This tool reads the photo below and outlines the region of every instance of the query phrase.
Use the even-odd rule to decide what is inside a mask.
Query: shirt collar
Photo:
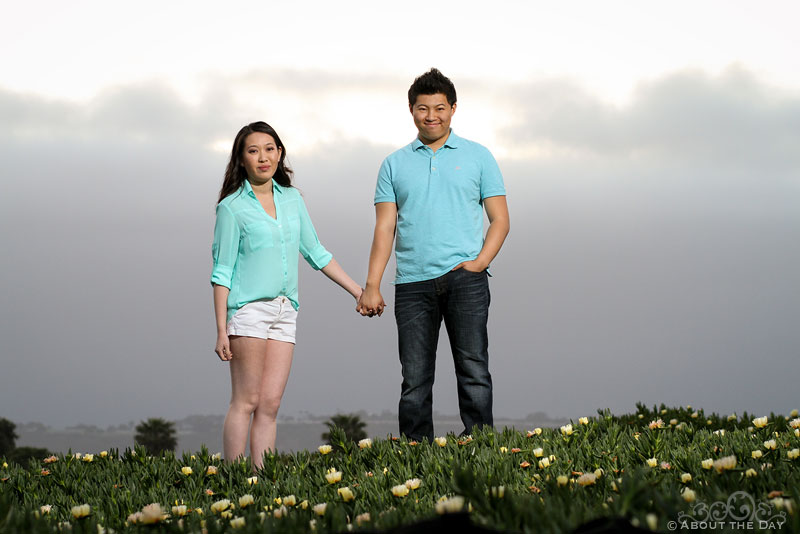
[[[249,181],[250,180],[244,180],[243,187],[244,192],[252,198],[256,198],[255,194]],[[284,191],[284,187],[280,185],[273,180],[273,191],[282,194]]]
[[[456,135],[454,131],[450,129],[448,137],[443,146],[443,147],[454,148],[458,148],[461,144],[462,138]],[[412,150],[416,151],[419,148],[427,146],[417,136],[412,143]]]

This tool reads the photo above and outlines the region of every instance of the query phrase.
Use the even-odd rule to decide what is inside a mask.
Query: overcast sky
[[[800,10],[795,2],[581,2],[462,2],[388,6],[375,2],[213,3],[77,1],[7,7],[0,26],[0,224],[2,315],[0,319],[0,417],[63,426],[79,423],[107,425],[154,417],[225,413],[230,391],[228,368],[214,353],[215,332],[209,279],[215,202],[233,138],[242,124],[265,119],[279,131],[322,242],[356,280],[364,282],[374,219],[373,197],[376,173],[385,155],[411,141],[416,133],[405,101],[413,77],[435,65],[454,81],[459,95],[454,131],[489,147],[498,159],[508,192],[512,232],[491,270],[490,363],[495,385],[495,417],[521,417],[533,412],[576,418],[606,407],[617,413],[635,410],[635,402],[687,405],[721,413],[787,413],[800,405],[796,392],[800,335],[800,41],[794,29]],[[389,307],[381,319],[360,318],[349,295],[302,263],[298,343],[281,413],[396,410],[400,388],[390,268],[382,288]],[[444,414],[458,412],[452,362],[443,329],[433,407]]]

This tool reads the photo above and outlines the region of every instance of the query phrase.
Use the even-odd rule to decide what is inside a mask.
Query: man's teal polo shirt
[[[389,155],[384,161],[379,172],[374,203],[396,202],[398,214],[395,251],[397,267],[396,284],[428,280],[441,276],[462,262],[476,259],[482,248],[484,239],[483,199],[494,196],[502,196],[506,194],[501,173],[493,155],[482,145],[459,137],[451,130],[447,141],[435,153],[418,139]]]
[[[217,207],[217,216],[212,249],[213,263],[211,282],[230,288],[227,304],[229,320],[239,308],[250,302],[286,296],[295,309],[299,309],[298,290],[298,272],[299,252],[315,270],[323,269],[333,257],[320,243],[303,200],[298,190],[292,187],[283,187],[273,181],[273,188],[276,218],[269,217],[256,197],[249,182],[245,181],[241,189],[222,200]]]

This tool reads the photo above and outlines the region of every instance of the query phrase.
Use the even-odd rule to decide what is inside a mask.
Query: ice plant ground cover
[[[142,449],[59,455],[33,461],[26,468],[0,459],[0,533],[11,532],[265,532],[335,532],[388,529],[459,511],[467,511],[473,523],[501,531],[562,533],[598,518],[624,518],[644,529],[671,531],[682,514],[697,514],[696,504],[726,503],[736,492],[743,492],[783,522],[763,524],[752,518],[752,531],[800,532],[800,452],[800,419],[795,415],[722,416],[693,409],[637,406],[637,412],[616,417],[604,410],[560,428],[481,430],[468,437],[445,436],[431,444],[394,438],[374,439],[367,445],[348,442],[341,431],[332,433],[333,450],[266,455],[263,469],[254,474],[248,461],[227,463],[204,449],[193,455],[148,457]]]

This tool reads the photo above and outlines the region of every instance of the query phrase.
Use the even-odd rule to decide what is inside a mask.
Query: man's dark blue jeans
[[[410,439],[433,441],[432,400],[436,353],[441,322],[444,318],[455,364],[460,414],[467,434],[477,425],[493,426],[492,403],[492,382],[488,367],[488,344],[487,325],[490,296],[487,272],[472,272],[462,268],[431,280],[396,285],[394,307],[398,331],[399,351],[403,378],[399,412],[399,431]]]

